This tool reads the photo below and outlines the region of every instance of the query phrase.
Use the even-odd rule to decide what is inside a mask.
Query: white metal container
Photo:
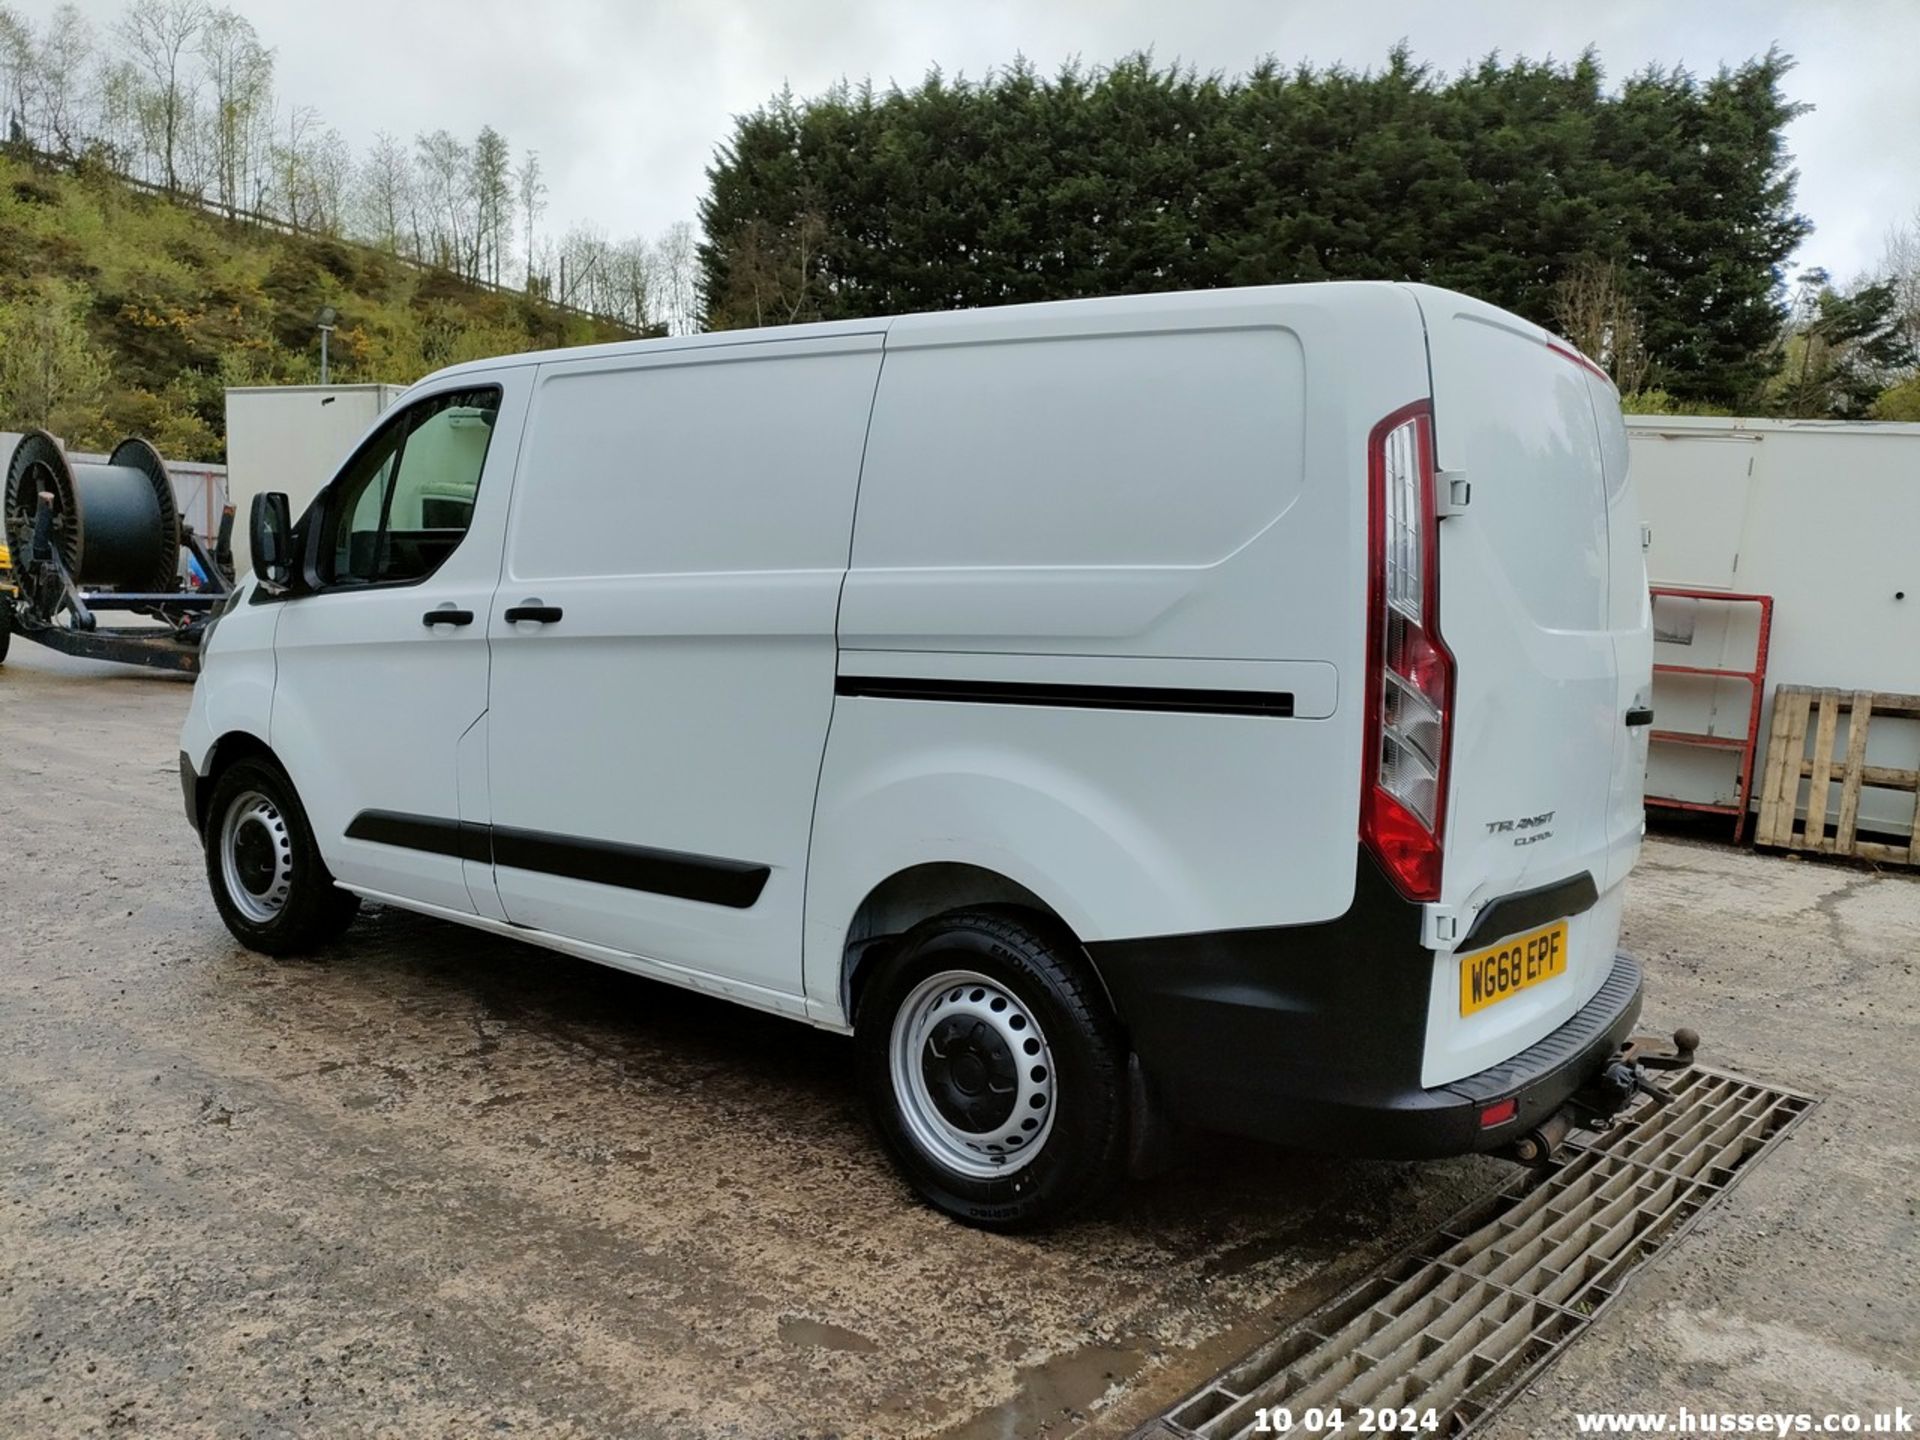
[[[1774,689],[1780,683],[1900,692],[1920,689],[1920,424],[1628,416],[1632,472],[1652,533],[1647,565],[1651,584],[1767,594],[1774,598],[1771,644],[1750,807],[1757,810]],[[1663,598],[1655,603],[1656,663],[1749,669],[1758,625],[1756,607]],[[1656,681],[1657,727],[1738,737],[1745,729],[1749,696],[1743,683],[1662,675]],[[1733,804],[1738,753],[1656,744],[1650,763],[1646,792],[1699,802]],[[1869,764],[1905,769],[1920,763],[1920,726],[1888,720],[1870,730]],[[1910,794],[1863,788],[1859,826],[1896,835],[1912,834],[1914,803]]]

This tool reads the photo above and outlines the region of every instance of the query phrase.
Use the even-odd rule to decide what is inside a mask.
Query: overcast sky
[[[736,113],[752,109],[785,83],[808,95],[843,77],[914,83],[932,63],[973,76],[1022,52],[1045,70],[1074,55],[1094,64],[1142,48],[1210,70],[1243,71],[1257,56],[1376,67],[1395,40],[1407,39],[1417,57],[1451,71],[1488,53],[1566,57],[1593,43],[1612,81],[1653,60],[1709,72],[1779,45],[1798,59],[1788,93],[1817,107],[1788,131],[1801,177],[1797,203],[1818,227],[1799,258],[1847,278],[1878,261],[1888,227],[1912,220],[1920,200],[1920,0],[1222,0],[795,0],[227,0],[250,18],[276,53],[281,100],[314,106],[359,149],[379,129],[406,137],[441,126],[468,138],[486,122],[542,155],[551,188],[548,230],[590,221],[615,240],[694,217],[708,159]],[[81,0],[81,8],[104,29],[123,9],[120,0]],[[21,10],[43,21],[53,0],[13,0]]]

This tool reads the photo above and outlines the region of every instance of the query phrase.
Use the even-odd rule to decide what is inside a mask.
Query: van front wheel
[[[204,834],[208,879],[219,913],[233,935],[250,949],[276,957],[308,952],[339,936],[358,910],[359,897],[336,888],[314,842],[309,822],[291,784],[277,767],[257,758],[235,762],[218,780],[209,801]]]
[[[1119,1030],[1071,937],[1033,915],[1011,909],[981,908],[938,916],[910,930],[866,986],[855,1025],[863,1078],[876,1129],[902,1170],[923,1198],[967,1223],[997,1231],[1030,1228],[1059,1220],[1109,1188],[1123,1171],[1126,1134],[1125,1048]]]

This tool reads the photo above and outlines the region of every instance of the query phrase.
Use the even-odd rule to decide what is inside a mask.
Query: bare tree
[[[788,324],[819,318],[819,256],[828,228],[821,215],[808,211],[783,227],[758,219],[748,221],[728,240],[727,286],[725,294],[714,297],[712,320],[716,328]]]
[[[636,237],[611,248],[607,258],[608,283],[602,311],[636,329],[643,329],[650,324],[652,303],[652,249],[642,238]]]
[[[34,33],[30,23],[10,7],[0,6],[0,110],[5,116],[6,140],[15,144],[30,141],[29,112],[32,105],[37,60]]]
[[[191,128],[200,79],[190,60],[212,14],[203,0],[135,0],[120,23],[119,32],[133,62],[150,88],[141,108],[149,146],[155,149],[164,185],[171,193],[180,190],[179,162],[184,141]]]
[[[404,145],[388,132],[378,132],[357,177],[355,214],[358,231],[381,248],[398,254],[403,248],[409,215],[413,206],[413,175],[411,159]]]
[[[109,54],[102,56],[98,66],[94,89],[95,101],[93,123],[95,134],[109,164],[124,173],[132,173],[136,167],[141,133],[140,118],[141,76],[131,63]]]
[[[1642,320],[1626,292],[1616,264],[1587,256],[1574,264],[1554,287],[1553,314],[1562,334],[1610,375],[1622,394],[1633,394],[1644,387],[1652,365],[1645,347]]]
[[[261,44],[251,22],[231,10],[219,10],[209,14],[197,46],[213,95],[213,110],[208,122],[215,197],[230,215],[247,201],[259,135],[258,116],[272,107],[273,53]]]
[[[1894,227],[1889,233],[1882,265],[1883,278],[1892,286],[1901,333],[1910,346],[1920,350],[1920,209],[1916,209],[1911,225]]]
[[[680,220],[669,226],[653,247],[652,265],[655,318],[674,335],[692,333],[697,327],[700,298],[697,277],[697,243],[692,223]]]
[[[337,237],[346,233],[349,201],[353,177],[352,153],[349,144],[336,128],[328,127],[313,137],[308,149],[305,163],[310,228],[322,234]]]
[[[417,136],[416,147],[420,170],[422,212],[427,221],[426,250],[422,258],[466,276],[474,273],[468,262],[476,225],[471,185],[472,163],[469,148],[444,129]]]
[[[538,153],[530,148],[526,152],[514,176],[517,198],[525,229],[525,268],[526,288],[532,292],[535,269],[535,228],[538,218],[546,209],[547,190]]]
[[[592,311],[600,311],[611,277],[609,257],[611,247],[605,237],[594,227],[585,224],[572,227],[561,240],[558,255],[559,278],[554,297],[561,303]]]
[[[549,236],[541,235],[535,242],[534,253],[527,258],[525,288],[529,295],[542,299],[552,299],[556,296],[555,273],[558,251],[555,243]]]
[[[274,210],[297,232],[313,225],[313,152],[320,126],[318,112],[310,106],[289,106],[269,154],[270,179],[265,207]]]
[[[50,19],[38,52],[37,98],[40,115],[40,145],[63,156],[73,156],[84,146],[86,126],[84,80],[94,56],[95,36],[91,25],[74,4],[59,5]]]
[[[504,262],[511,249],[511,227],[514,198],[511,155],[506,139],[489,125],[481,128],[473,148],[473,171],[471,181],[476,217],[476,275],[484,268],[489,283],[498,284],[504,269]]]

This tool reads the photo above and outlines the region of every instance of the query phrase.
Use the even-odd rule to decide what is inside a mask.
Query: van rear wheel
[[[1058,1221],[1110,1188],[1123,1172],[1126,1134],[1125,1045],[1073,937],[1036,915],[1009,908],[979,908],[934,917],[911,930],[867,983],[855,1024],[864,1085],[876,1129],[905,1175],[924,1199],[967,1223],[997,1231],[1031,1228]]]
[[[261,759],[242,759],[222,773],[209,800],[204,835],[208,879],[218,910],[231,933],[250,949],[276,957],[308,952],[338,937],[358,912],[359,897],[337,888],[318,851],[305,813],[289,781],[277,767]]]

